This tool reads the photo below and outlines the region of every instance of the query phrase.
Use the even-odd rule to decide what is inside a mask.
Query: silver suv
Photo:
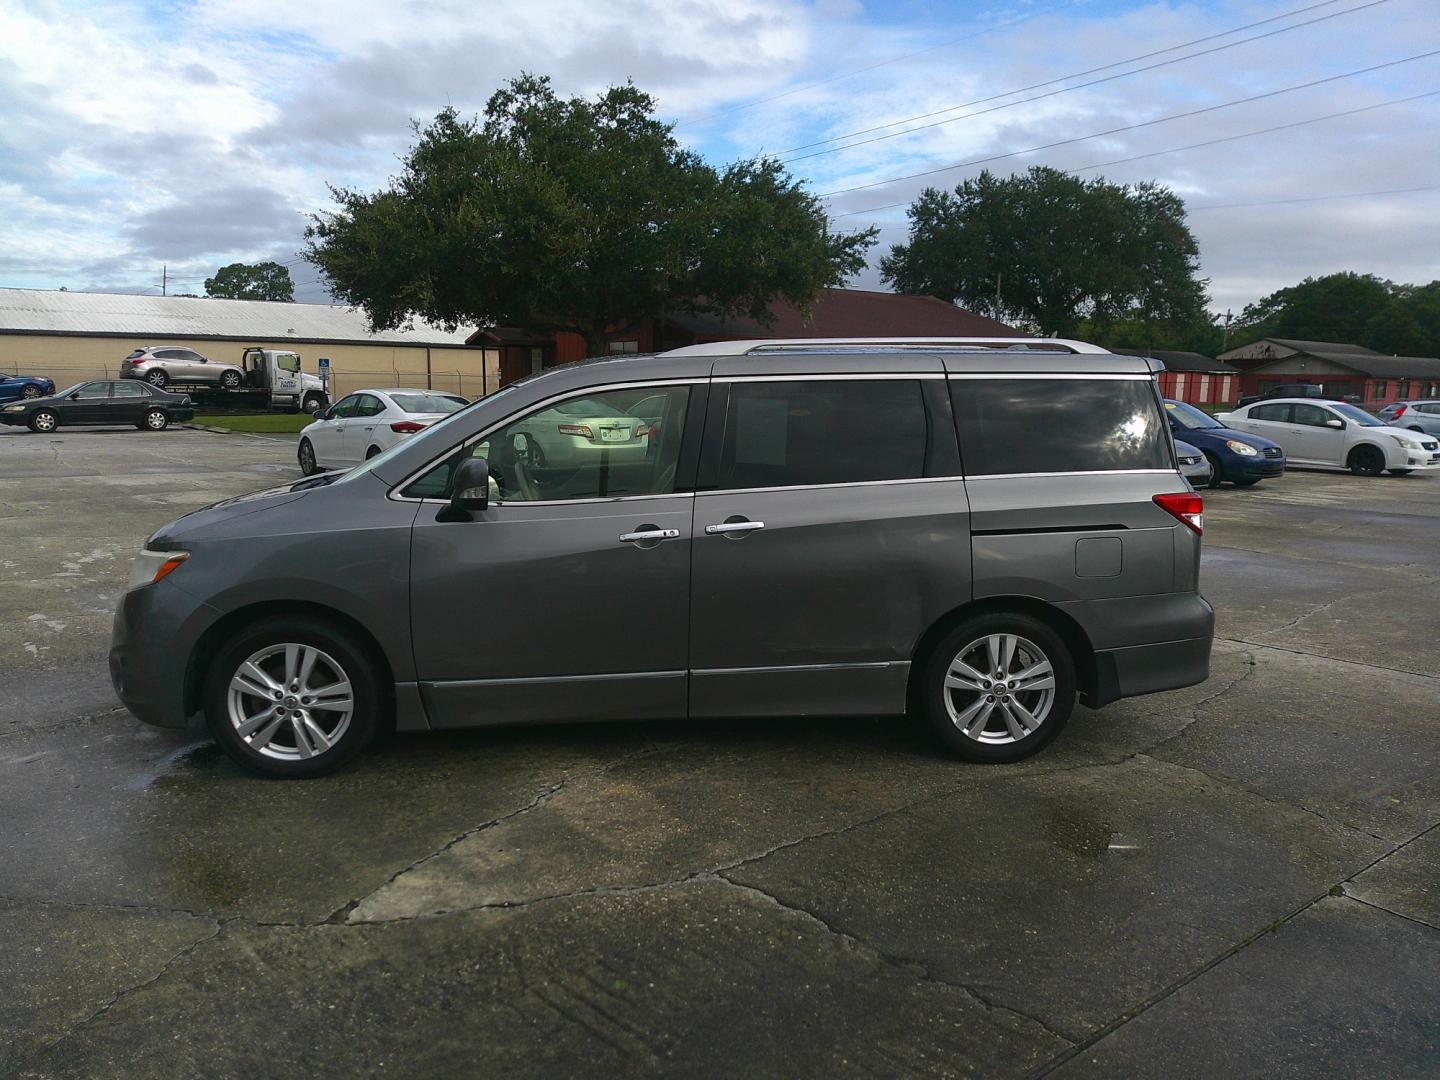
[[[149,346],[134,350],[121,364],[120,378],[139,379],[161,388],[171,383],[184,384],[210,384],[226,389],[239,389],[243,382],[244,373],[240,366],[224,362],[214,361],[189,348],[174,346]]]
[[[555,721],[832,714],[917,715],[962,759],[1012,763],[1042,748],[1062,729],[1078,697],[1093,709],[1127,696],[1191,685],[1207,678],[1214,612],[1198,592],[1202,501],[1180,475],[1154,377],[1157,363],[1064,341],[947,341],[732,342],[566,365],[520,381],[455,413],[347,473],[326,474],[200,510],[158,530],[137,560],[115,620],[110,672],[121,699],[141,720],[176,728],[201,713],[221,746],[245,767],[273,776],[313,776],[351,759],[383,725],[412,730]],[[542,433],[590,441],[595,451],[557,461]],[[645,430],[608,440],[604,418],[640,416]]]

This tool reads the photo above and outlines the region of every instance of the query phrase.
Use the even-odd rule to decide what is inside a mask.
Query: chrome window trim
[[[859,670],[878,670],[896,667],[910,667],[910,661],[880,661],[872,662],[828,663],[789,665],[691,669],[691,675],[719,675],[815,672]]]
[[[710,383],[709,377],[689,377],[600,384],[563,392],[541,400],[528,410],[513,412],[489,427],[438,454],[422,466],[391,487],[387,493],[387,498],[394,501],[417,503],[435,502],[448,503],[448,501],[429,498],[406,497],[399,493],[447,456],[483,440],[500,428],[518,418],[529,415],[571,398],[622,389],[643,388],[655,386],[702,385]],[[568,503],[619,501],[625,499],[658,498],[684,493],[668,493],[661,495],[607,497],[582,500],[563,500],[529,501],[505,503],[496,500],[492,505],[552,505]]]
[[[423,685],[440,689],[446,689],[458,687],[524,685],[605,681],[613,681],[627,679],[650,679],[684,677],[688,672],[683,669],[671,670],[569,675],[515,677],[447,680],[423,680]]]
[[[944,372],[905,372],[888,373],[837,373],[819,372],[803,374],[715,375],[711,381],[718,383],[784,382],[884,381],[943,380],[946,376]]]
[[[676,498],[695,498],[695,492],[673,492],[672,493],[606,497],[596,497],[581,499],[515,501],[491,500],[490,507],[524,507],[547,506],[588,505],[630,502]],[[421,498],[394,496],[396,501],[438,505],[448,505],[448,500],[430,497]]]
[[[1112,470],[1059,471],[1049,472],[1003,473],[970,474],[965,477],[966,481],[1009,479],[1079,476],[1159,475],[1176,475],[1177,469],[1118,469]]]
[[[887,486],[963,481],[967,478],[959,474],[951,476],[907,478],[884,480],[841,482],[822,484],[786,485],[763,487],[749,487],[703,490],[695,493],[697,497],[751,493],[763,493],[787,491],[842,489],[862,487]]]
[[[991,381],[1036,380],[1090,380],[1113,381],[1154,381],[1154,374],[1148,373],[1098,372],[1093,373],[1079,372],[1019,372],[1015,373],[999,372],[976,373],[972,372],[947,372],[945,377],[951,380],[964,381],[986,380]]]

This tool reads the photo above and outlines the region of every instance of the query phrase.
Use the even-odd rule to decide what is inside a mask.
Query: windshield
[[[1385,426],[1378,418],[1352,405],[1345,403],[1331,403],[1329,407],[1342,416],[1361,426],[1366,427]]]
[[[398,408],[407,413],[414,414],[449,414],[464,408],[468,403],[465,399],[451,395],[414,393],[398,394],[389,395]]]
[[[1183,427],[1190,430],[1220,429],[1224,426],[1198,408],[1182,402],[1167,401],[1165,406],[1170,417]]]
[[[83,386],[88,385],[88,382],[81,382],[58,391],[51,396],[62,397],[74,391],[78,390]]]

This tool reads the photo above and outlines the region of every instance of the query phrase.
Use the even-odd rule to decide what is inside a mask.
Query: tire
[[[303,475],[307,476],[314,475],[320,471],[315,456],[313,446],[308,438],[302,438],[297,449],[297,460]]]
[[[381,449],[376,446],[371,446],[366,450],[365,459],[367,461],[381,453]]]
[[[1388,470],[1391,476],[1401,477],[1410,475],[1413,470],[1408,468],[1392,469],[1394,468]]]
[[[32,414],[29,420],[29,425],[32,431],[42,434],[52,432],[59,426],[59,418],[53,411],[46,409],[41,409]]]
[[[241,384],[241,376],[239,372],[231,370],[224,371],[220,378],[220,384],[223,389],[228,390],[235,390],[239,388]]]
[[[324,407],[324,400],[322,395],[312,393],[304,397],[301,408],[307,414],[314,414]]]
[[[20,396],[23,399],[35,399],[43,396],[40,388],[33,385],[28,385],[22,388]]]
[[[1060,733],[1074,708],[1076,690],[1075,664],[1066,644],[1052,627],[1029,615],[1000,613],[970,617],[946,633],[930,652],[921,669],[917,705],[942,743],[963,760],[986,763],[1017,762],[1038,752]],[[1042,669],[1031,680],[1040,686],[1006,694],[991,694],[993,669],[988,662],[983,670],[974,665],[981,660],[995,661],[992,644],[1003,652],[1008,640],[1012,660],[1004,670],[1013,675],[1049,664],[1048,672]],[[975,691],[953,684],[952,669],[962,683],[981,679]],[[965,663],[972,676],[961,675],[955,664]],[[1009,706],[1020,705],[1023,717]]]
[[[204,709],[211,733],[228,756],[248,770],[267,777],[299,779],[322,775],[346,764],[368,744],[378,730],[388,707],[383,685],[375,675],[376,663],[350,635],[319,620],[272,616],[243,629],[219,651],[208,672]],[[320,706],[306,690],[319,691]],[[299,674],[308,667],[308,675],[302,681]]]
[[[157,408],[152,408],[146,411],[144,420],[141,426],[143,430],[157,432],[165,430],[169,425],[170,421],[168,415],[164,410]]]
[[[1215,489],[1220,487],[1224,479],[1222,467],[1218,456],[1211,452],[1205,450],[1204,454],[1211,467],[1211,474],[1206,485],[1208,489]]]
[[[1383,454],[1377,447],[1362,445],[1354,448],[1348,456],[1347,464],[1351,472],[1356,475],[1379,476],[1385,469],[1385,459]]]
[[[156,388],[164,388],[170,381],[168,373],[161,369],[157,368],[148,373],[145,377],[145,381]]]

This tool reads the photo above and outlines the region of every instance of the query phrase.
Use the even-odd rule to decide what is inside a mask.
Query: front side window
[[[292,373],[297,373],[300,369],[300,360],[297,354],[289,353],[281,353],[277,355],[276,361],[277,365],[281,370]]]
[[[1291,422],[1304,426],[1323,427],[1334,417],[1328,410],[1314,405],[1296,403],[1293,407]]]
[[[83,400],[107,399],[110,394],[110,383],[102,381],[83,384],[78,391],[77,398]]]
[[[952,379],[951,390],[966,475],[986,475],[1174,469],[1169,436],[1152,379],[1087,379],[1079,376],[1066,378],[1008,379]]]
[[[689,386],[614,389],[544,407],[503,425],[449,458],[407,487],[402,494],[409,497],[447,498],[451,470],[464,453],[488,459],[493,497],[502,502],[558,501],[668,494],[676,491],[676,475],[690,394]]]
[[[866,380],[738,382],[731,384],[716,484],[720,490],[817,485],[919,478],[925,476],[929,431],[921,384],[915,380]]]
[[[360,400],[360,395],[353,394],[344,398],[335,405],[331,413],[331,418],[346,418],[354,416]]]

